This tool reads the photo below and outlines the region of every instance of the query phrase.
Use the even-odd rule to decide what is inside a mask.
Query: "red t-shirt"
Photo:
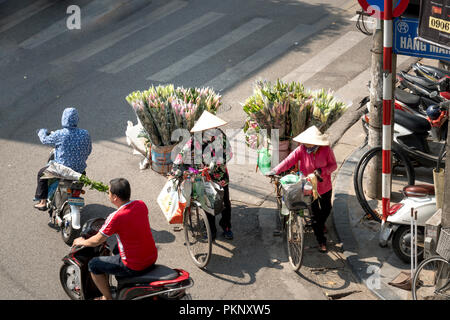
[[[109,215],[99,232],[108,237],[116,233],[120,255],[125,265],[129,268],[133,270],[139,271],[144,269],[155,263],[157,259],[157,249],[152,234],[148,217],[148,209],[144,202],[140,200],[135,200],[123,205],[117,210]]]

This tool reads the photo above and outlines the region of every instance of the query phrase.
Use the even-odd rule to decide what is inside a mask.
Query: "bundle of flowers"
[[[251,117],[247,117],[243,130],[245,134],[245,143],[252,149],[259,149],[259,148],[262,144],[264,139],[261,135],[261,129],[258,123],[250,118]]]
[[[312,125],[317,126],[323,133],[347,110],[348,106],[344,103],[336,99],[333,95],[332,91],[322,89],[317,91],[312,92],[312,98],[313,96],[311,115],[309,119],[309,123],[308,127]]]
[[[271,129],[278,129],[280,139],[285,140],[289,138],[290,128],[290,122],[288,121],[289,109],[289,94],[287,86],[278,80],[276,84],[274,85],[267,81],[257,81],[254,90],[253,95],[248,98],[243,105],[243,109],[252,121],[256,122],[260,128],[267,129],[269,138],[271,134]]]
[[[217,94],[210,88],[188,88],[178,87],[176,88],[172,85],[151,87],[147,90],[142,92],[138,91],[133,92],[126,97],[127,102],[132,106],[143,127],[147,134],[143,133],[155,146],[167,146],[172,144],[171,137],[172,132],[176,129],[184,129],[191,130],[196,120],[200,117],[204,110],[206,110],[214,114],[216,113],[221,104],[221,96]]]
[[[248,115],[244,127],[244,131],[247,145],[254,149],[258,149],[262,144],[261,139],[271,138],[271,129],[279,129],[279,140],[287,140],[296,136],[312,125],[316,125],[324,133],[346,110],[347,106],[334,98],[331,91],[320,90],[316,91],[310,91],[305,89],[303,85],[297,82],[285,83],[279,80],[273,85],[267,81],[257,81],[255,86],[253,95],[248,98],[243,105],[243,109]],[[260,137],[261,129],[267,129],[267,137]]]

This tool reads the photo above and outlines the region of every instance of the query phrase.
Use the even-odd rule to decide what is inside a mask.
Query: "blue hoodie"
[[[90,136],[87,130],[77,128],[79,119],[77,109],[73,108],[66,108],[63,113],[61,122],[63,128],[47,135],[48,131],[47,129],[41,129],[38,131],[38,135],[42,144],[51,145],[55,147],[55,161],[72,169],[80,173],[82,173],[86,168],[86,161],[92,150],[92,145]]]

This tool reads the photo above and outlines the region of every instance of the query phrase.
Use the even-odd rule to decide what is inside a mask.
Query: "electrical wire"
[[[368,17],[369,15],[365,12],[361,10],[356,12],[358,14],[358,18],[356,22],[356,28],[361,32],[366,35],[371,36],[372,34],[373,33],[369,31],[366,25],[366,22],[364,18],[366,16]]]

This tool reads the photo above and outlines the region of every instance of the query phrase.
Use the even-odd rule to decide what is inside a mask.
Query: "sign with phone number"
[[[429,28],[435,29],[440,31],[443,32],[450,33],[450,21],[448,21],[430,16],[429,19]]]
[[[417,39],[418,35],[419,20],[412,18],[396,18],[394,21],[394,38],[393,49],[394,53],[404,55],[422,57],[433,59],[444,60],[450,61],[450,50],[448,50],[439,46],[428,43]]]

